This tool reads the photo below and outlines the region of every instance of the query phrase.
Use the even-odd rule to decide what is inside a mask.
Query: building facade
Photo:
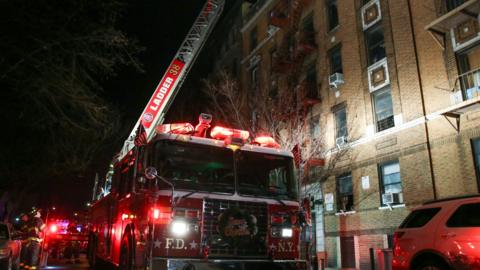
[[[324,259],[327,268],[371,269],[371,261],[378,261],[378,250],[392,248],[393,232],[413,207],[433,199],[480,192],[480,27],[479,22],[480,0],[427,0],[423,1],[391,0],[259,0],[253,3],[244,3],[243,11],[241,77],[246,93],[254,99],[258,91],[270,91],[274,96],[277,91],[308,91],[307,97],[317,102],[309,102],[307,121],[311,121],[312,136],[323,136],[329,151],[324,160],[341,151],[345,152],[327,178],[319,183],[310,179],[322,192],[305,193],[313,198],[316,230],[316,249],[319,259]]]

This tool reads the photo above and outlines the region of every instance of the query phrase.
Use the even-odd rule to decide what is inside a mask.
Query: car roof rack
[[[456,200],[460,199],[464,199],[480,197],[480,194],[470,194],[468,195],[456,196],[443,198],[441,199],[426,201],[428,202],[423,203],[423,205],[426,205],[441,202]]]

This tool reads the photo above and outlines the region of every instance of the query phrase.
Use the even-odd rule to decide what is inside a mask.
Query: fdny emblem
[[[145,113],[143,117],[143,120],[146,122],[151,122],[153,119],[153,115],[150,113]]]
[[[242,237],[249,236],[251,237],[256,235],[258,231],[257,222],[256,217],[245,212],[237,208],[230,208],[223,213],[219,215],[218,219],[219,223],[217,230],[221,236],[228,238]]]

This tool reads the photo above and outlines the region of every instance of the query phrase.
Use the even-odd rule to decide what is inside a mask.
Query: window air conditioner
[[[334,73],[329,76],[329,85],[335,87],[333,88],[338,88],[338,86],[344,83],[344,78],[342,73]]]
[[[396,204],[401,202],[400,199],[400,193],[384,193],[386,194],[382,194],[382,199],[383,203],[388,205],[392,204]]]
[[[336,141],[335,139],[337,147],[340,148],[344,146],[347,142],[347,140],[345,136],[341,136],[341,137],[336,138]]]

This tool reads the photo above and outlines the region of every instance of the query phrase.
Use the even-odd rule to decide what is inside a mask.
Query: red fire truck
[[[93,205],[91,218],[93,226],[89,256],[93,265],[96,258],[108,261],[124,269],[144,268],[155,269],[249,269],[302,269],[305,264],[299,260],[300,210],[298,199],[298,185],[295,181],[292,154],[269,146],[274,145],[273,139],[265,137],[255,138],[252,144],[245,144],[249,132],[219,127],[211,129],[211,138],[193,136],[195,128],[188,124],[166,124],[157,127],[158,133],[151,142],[134,150],[115,165],[111,192]]]
[[[100,262],[112,264],[121,269],[305,269],[307,264],[300,259],[300,239],[301,225],[305,219],[298,201],[298,185],[294,173],[293,157],[291,153],[279,149],[273,138],[264,136],[251,138],[249,132],[220,126],[211,127],[212,117],[206,114],[201,115],[195,127],[189,123],[163,124],[163,117],[209,33],[220,15],[224,5],[224,0],[208,0],[162,79],[111,168],[99,195],[95,185],[90,217],[92,223],[87,254],[91,265],[97,269]]]

